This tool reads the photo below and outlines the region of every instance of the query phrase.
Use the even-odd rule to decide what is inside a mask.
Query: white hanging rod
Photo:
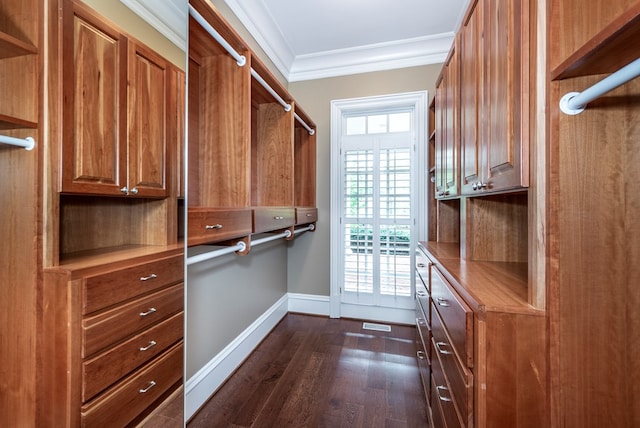
[[[585,110],[586,106],[592,101],[624,84],[640,76],[640,57],[634,61],[597,83],[582,92],[571,92],[564,95],[560,101],[560,108],[563,113],[570,115],[575,115],[580,113]]]
[[[297,121],[309,132],[309,135],[314,135],[315,131],[315,130],[310,127],[297,113],[294,113],[294,116]]]
[[[192,5],[189,5],[189,13],[217,42],[221,44],[224,49],[236,60],[239,66],[244,66],[246,63],[246,58],[244,55],[240,55],[208,22],[204,17],[202,17]]]
[[[309,231],[313,231],[315,228],[316,227],[312,224],[302,228],[296,229],[294,231],[294,235],[296,235],[303,232]]]
[[[0,135],[0,143],[15,146],[22,147],[27,150],[32,150],[35,146],[35,140],[31,137],[27,137],[24,139],[12,137],[4,135]]]
[[[291,110],[291,105],[284,100],[253,68],[251,68],[251,75],[271,94],[284,108],[287,112]]]

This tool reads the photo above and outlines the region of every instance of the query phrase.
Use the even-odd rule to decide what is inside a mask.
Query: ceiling
[[[437,63],[444,61],[453,41],[455,32],[470,0],[224,0],[252,35],[279,70],[289,82]]]

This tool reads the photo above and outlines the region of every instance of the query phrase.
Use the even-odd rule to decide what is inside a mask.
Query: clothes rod
[[[291,105],[284,100],[256,71],[251,67],[251,75],[280,103],[284,108],[287,112],[291,110]]]
[[[255,246],[282,238],[287,238],[291,237],[291,230],[287,230],[282,233],[271,236],[266,237],[254,240],[251,241],[251,249]]]
[[[315,130],[310,127],[297,113],[294,113],[294,116],[297,121],[308,131],[309,135],[313,135],[315,134]]]
[[[21,147],[29,151],[35,147],[35,140],[31,137],[27,137],[24,139],[18,138],[2,135],[0,135],[0,143],[14,146]]]
[[[189,5],[189,13],[217,42],[221,44],[224,49],[236,60],[239,66],[244,66],[246,63],[246,58],[244,55],[240,55],[208,22],[204,17],[202,17],[192,5]]]
[[[640,57],[634,61],[582,92],[571,92],[564,95],[560,101],[560,108],[563,113],[570,115],[576,115],[584,111],[587,105],[592,101],[628,82],[640,76]]]
[[[197,263],[215,258],[228,254],[239,251],[241,252],[246,250],[246,244],[240,240],[235,246],[227,247],[190,257],[187,258],[187,265],[191,265]]]
[[[309,231],[313,231],[315,228],[316,227],[312,224],[302,228],[296,229],[294,231],[294,235],[296,235],[303,232]]]

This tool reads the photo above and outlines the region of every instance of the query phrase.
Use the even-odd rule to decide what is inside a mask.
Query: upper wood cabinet
[[[500,0],[492,1],[480,0],[472,3],[459,31],[460,45],[461,172],[462,193],[468,195],[509,190],[528,186],[529,99],[527,95],[529,88],[529,2],[525,0]]]
[[[436,129],[435,156],[436,160],[435,169],[436,198],[450,198],[458,195],[459,191],[459,112],[460,105],[459,96],[459,54],[456,43],[453,47],[436,84]]]
[[[63,26],[63,83],[64,105],[63,113],[62,192],[71,193],[149,197],[164,197],[168,196],[167,179],[168,154],[167,145],[175,140],[167,128],[170,112],[168,96],[172,78],[172,67],[168,61],[139,42],[128,37],[117,28],[80,2],[73,2],[64,9]]]

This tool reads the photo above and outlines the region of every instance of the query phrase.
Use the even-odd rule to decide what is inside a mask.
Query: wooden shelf
[[[0,32],[0,59],[10,58],[15,57],[34,54],[38,54],[38,49],[34,46],[24,42],[4,32]]]
[[[30,121],[15,117],[3,114],[0,114],[0,129],[4,130],[11,129],[26,128],[33,129],[37,129],[38,124],[36,122]]]
[[[552,80],[559,80],[574,77],[612,73],[636,59],[640,57],[640,14],[640,2],[638,2],[610,23],[571,55],[551,72]]]

